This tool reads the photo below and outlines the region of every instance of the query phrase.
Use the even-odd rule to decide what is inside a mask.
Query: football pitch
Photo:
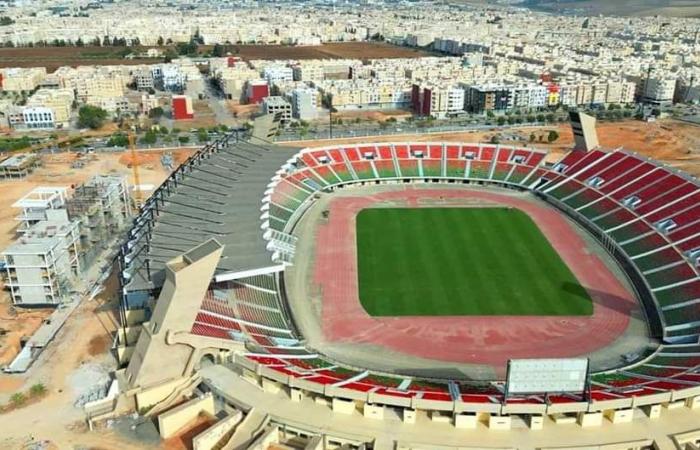
[[[583,316],[592,314],[593,307],[591,298],[530,217],[520,210],[509,208],[372,208],[359,211],[356,220],[359,288],[360,301],[370,316],[454,316],[477,315]]]

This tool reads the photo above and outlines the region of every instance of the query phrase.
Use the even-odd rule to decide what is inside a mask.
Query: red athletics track
[[[386,192],[363,197],[341,197],[331,200],[329,222],[320,226],[317,240],[314,282],[322,288],[322,328],[325,339],[331,342],[370,343],[415,356],[444,361],[490,365],[501,371],[509,358],[572,357],[589,353],[609,345],[626,330],[631,312],[638,302],[596,255],[589,253],[586,243],[560,213],[543,205],[505,195],[475,190],[419,189],[408,188],[401,191]],[[594,314],[588,317],[552,316],[478,316],[374,318],[368,315],[360,304],[358,293],[355,233],[355,216],[360,210],[380,201],[402,202],[407,205],[417,205],[421,199],[436,199],[440,198],[487,201],[518,208],[530,215],[580,282],[589,292],[594,301]]]

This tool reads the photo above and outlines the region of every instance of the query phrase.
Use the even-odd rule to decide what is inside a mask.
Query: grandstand
[[[441,143],[389,143],[333,146],[300,150],[257,145],[230,137],[199,152],[166,181],[137,218],[121,256],[124,309],[139,306],[157,297],[165,279],[166,261],[198,243],[211,238],[222,241],[224,249],[212,281],[190,321],[184,332],[224,342],[221,348],[236,350],[226,356],[228,363],[254,374],[257,379],[278,383],[316,395],[361,400],[369,404],[440,411],[486,412],[498,415],[615,410],[700,397],[700,184],[693,178],[629,151],[573,151],[555,164],[545,164],[545,153],[536,150],[496,145]],[[590,231],[623,267],[643,304],[652,336],[661,342],[655,350],[619,367],[592,375],[589,395],[535,395],[507,403],[502,378],[484,382],[427,378],[378,372],[371,367],[352,367],[330,358],[307,346],[289,308],[283,274],[294,261],[296,244],[295,225],[320,196],[350,186],[371,186],[379,183],[487,186],[527,193],[551,205]]]

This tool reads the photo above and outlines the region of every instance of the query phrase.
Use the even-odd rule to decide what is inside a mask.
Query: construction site
[[[205,297],[211,277],[237,272],[243,285],[257,296],[235,300],[244,302],[266,298],[272,263],[260,230],[261,211],[259,197],[278,168],[284,166],[299,147],[327,145],[331,142],[310,141],[292,144],[287,148],[242,142],[216,142],[197,152],[130,152],[78,156],[74,153],[41,156],[36,169],[21,179],[0,181],[0,242],[2,248],[31,244],[30,239],[55,240],[53,267],[39,267],[41,277],[67,280],[56,283],[56,300],[29,309],[18,304],[13,285],[22,283],[20,275],[5,258],[6,283],[0,308],[0,362],[10,373],[0,375],[0,414],[7,431],[0,436],[1,448],[163,448],[167,449],[212,448],[362,448],[360,442],[305,433],[304,427],[280,426],[265,411],[276,407],[291,420],[301,404],[314,417],[332,416],[335,425],[347,419],[329,412],[343,401],[317,398],[261,377],[256,368],[245,369],[234,379],[229,377],[237,358],[231,355],[246,348],[233,340],[227,347],[213,337],[191,334],[165,306],[172,303],[192,306],[186,314],[199,314],[192,300]],[[697,154],[685,152],[698,134],[682,124],[662,123],[638,133],[638,122],[602,125],[601,138],[604,148],[643,142],[640,151],[679,167],[697,168]],[[574,141],[568,127],[557,127],[561,137],[556,143],[537,143],[550,128],[527,128],[515,130],[376,138],[372,141],[489,141],[498,134],[548,151],[547,160],[557,160]],[[288,250],[289,235],[274,232],[269,248]],[[692,428],[692,416],[669,413],[677,428]],[[135,307],[125,310],[122,295],[126,291]],[[27,431],[26,424],[36,423],[41,418],[41,431]],[[245,405],[227,392],[244,392]],[[122,266],[113,266],[113,254],[120,251]],[[630,425],[638,433],[647,422]],[[17,292],[22,302],[34,295]],[[221,242],[206,239],[214,233]],[[666,422],[651,424],[657,430]],[[152,231],[156,216],[159,230]],[[280,266],[287,260],[278,254]]]

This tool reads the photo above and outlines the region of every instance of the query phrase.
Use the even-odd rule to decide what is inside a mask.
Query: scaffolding
[[[111,176],[97,175],[87,182],[76,187],[72,197],[66,201],[66,208],[71,219],[80,221],[82,225],[80,235],[82,247],[86,250],[85,259],[90,262],[92,256],[99,254],[104,243],[111,242],[112,237],[122,232],[128,224],[128,218],[132,215],[132,210],[128,192],[126,176]]]

